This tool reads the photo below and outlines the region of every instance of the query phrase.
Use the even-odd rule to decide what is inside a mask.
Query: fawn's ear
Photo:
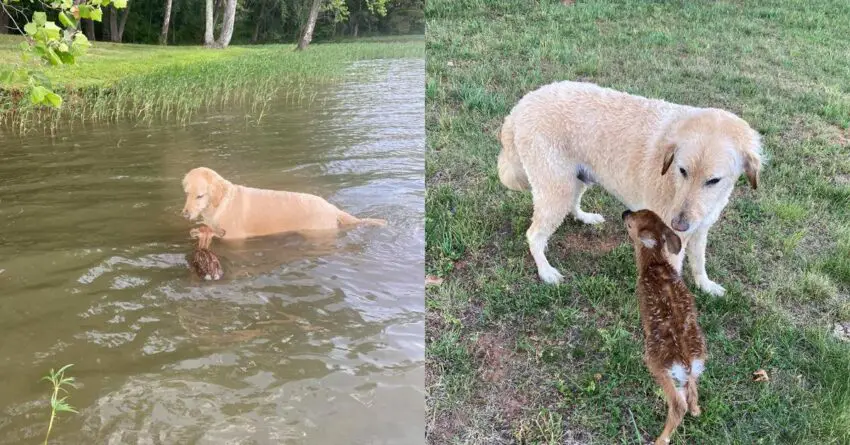
[[[190,237],[193,238],[198,238],[200,234],[200,230],[197,228],[192,228],[190,231]]]
[[[681,240],[677,234],[671,229],[665,225],[665,229],[663,234],[666,246],[668,250],[671,254],[678,254],[681,252],[682,248]]]
[[[658,242],[653,232],[649,230],[644,229],[639,231],[638,236],[641,242],[646,248],[653,249],[655,248]]]
[[[226,232],[226,230],[221,228],[216,228],[214,234],[217,237],[222,238],[225,236]]]

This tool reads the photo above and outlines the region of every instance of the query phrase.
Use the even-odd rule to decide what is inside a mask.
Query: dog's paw
[[[713,296],[717,297],[722,296],[726,293],[726,289],[722,286],[706,277],[699,280],[698,285],[701,290]]]
[[[554,267],[549,266],[548,268],[543,268],[539,269],[539,275],[542,281],[546,283],[555,285],[563,282],[563,278],[562,274],[557,271]]]
[[[580,212],[575,215],[575,219],[586,224],[590,224],[590,225],[603,223],[605,221],[604,217],[600,214],[592,213]]]

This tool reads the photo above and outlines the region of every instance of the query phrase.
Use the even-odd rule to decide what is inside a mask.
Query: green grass
[[[163,119],[187,122],[204,107],[244,106],[259,119],[271,99],[312,100],[306,89],[309,84],[338,81],[348,62],[365,59],[413,57],[423,57],[423,40],[410,38],[399,41],[388,39],[372,39],[342,43],[312,45],[303,53],[295,53],[292,45],[275,45],[232,47],[224,50],[211,50],[200,47],[165,47],[95,42],[93,48],[74,65],[43,69],[45,73],[66,101],[60,113],[26,106],[17,92],[23,85],[0,85],[0,124],[7,128],[23,131],[44,126],[53,130],[75,121],[105,121],[127,118],[144,121]],[[0,68],[20,62],[19,36],[0,36]]]
[[[426,272],[444,278],[443,284],[427,287],[427,438],[433,444],[566,443],[645,443],[660,434],[667,409],[643,362],[632,251],[618,217],[624,207],[598,187],[584,197],[584,210],[605,214],[608,223],[592,228],[568,219],[551,240],[547,257],[569,280],[557,288],[540,283],[524,237],[532,212],[530,194],[509,191],[500,184],[495,170],[501,120],[522,95],[546,83],[564,79],[585,80],[621,90],[690,105],[722,107],[740,115],[762,134],[770,159],[757,192],[741,185],[709,236],[708,273],[728,289],[727,296],[716,298],[697,292],[700,320],[708,338],[709,360],[701,386],[702,417],[687,417],[672,439],[674,444],[771,444],[850,444],[850,343],[833,335],[835,323],[850,323],[850,44],[850,4],[842,1],[777,0],[768,2],[582,1],[568,8],[556,1],[434,0],[427,4],[426,159]],[[769,372],[770,383],[754,383],[750,374],[760,368]]]

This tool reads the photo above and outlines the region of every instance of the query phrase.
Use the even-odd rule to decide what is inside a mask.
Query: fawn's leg
[[[687,409],[687,403],[681,392],[677,390],[674,381],[668,372],[662,370],[655,375],[656,379],[661,385],[664,392],[668,405],[668,414],[664,429],[661,434],[656,440],[655,445],[665,445],[669,444],[671,435],[681,422]]]

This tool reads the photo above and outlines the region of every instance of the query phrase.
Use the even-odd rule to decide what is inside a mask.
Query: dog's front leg
[[[698,287],[705,292],[714,296],[720,296],[724,295],[726,291],[722,286],[708,278],[705,268],[705,253],[707,244],[708,228],[701,228],[692,236],[687,245],[687,255],[692,275]]]

